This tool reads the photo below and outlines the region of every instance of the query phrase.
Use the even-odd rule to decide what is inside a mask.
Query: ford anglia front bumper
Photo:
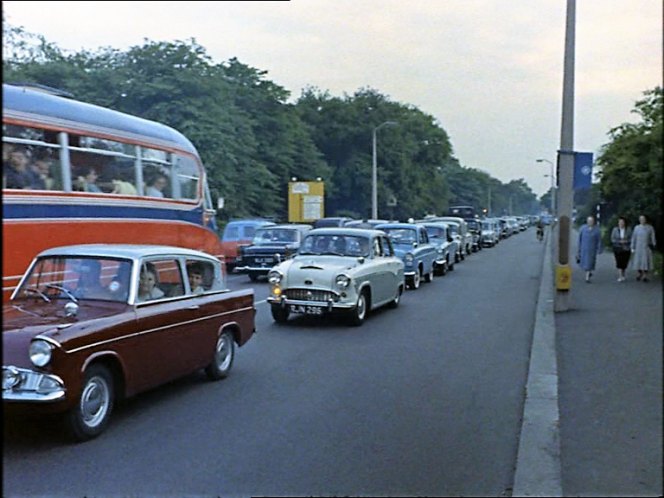
[[[3,366],[2,389],[2,395],[3,401],[14,402],[47,403],[60,401],[64,399],[66,391],[63,380],[56,375],[43,373],[13,366]]]

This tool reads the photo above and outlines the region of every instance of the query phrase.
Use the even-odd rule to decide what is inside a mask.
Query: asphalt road
[[[45,495],[167,495],[171,496],[202,495],[244,496],[259,495],[511,495],[543,252],[532,228],[457,263],[453,272],[405,293],[398,310],[378,310],[358,329],[340,321],[294,317],[283,327],[273,323],[266,302],[267,282],[250,283],[246,276],[229,276],[231,288],[250,286],[256,288],[257,335],[237,352],[231,377],[215,384],[207,381],[201,372],[134,398],[116,408],[109,429],[97,439],[79,445],[69,444],[53,421],[4,420],[3,489],[4,496]]]

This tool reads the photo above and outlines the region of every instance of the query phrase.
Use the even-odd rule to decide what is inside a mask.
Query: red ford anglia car
[[[115,402],[201,369],[214,381],[229,375],[234,359],[236,346],[244,345],[255,331],[255,311],[253,290],[228,291],[219,259],[202,252],[166,246],[108,244],[67,246],[44,251],[36,257],[3,310],[3,405],[9,411],[63,413],[66,424],[75,439],[84,440],[97,436],[106,428]]]

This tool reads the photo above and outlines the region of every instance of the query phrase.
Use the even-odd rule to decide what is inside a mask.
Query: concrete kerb
[[[525,497],[536,496],[563,496],[562,491],[559,428],[558,382],[555,332],[553,271],[552,260],[553,233],[551,228],[547,233],[540,286],[539,291],[526,387],[526,393],[512,495]]]

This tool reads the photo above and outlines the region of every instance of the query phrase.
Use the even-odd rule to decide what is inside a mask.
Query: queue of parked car
[[[525,217],[474,218],[428,216],[423,219],[401,222],[386,220],[354,220],[339,217],[320,220],[313,224],[279,224],[264,219],[236,220],[228,224],[222,240],[229,253],[225,262],[202,252],[167,246],[119,244],[65,246],[41,252],[32,262],[3,311],[3,405],[8,412],[63,414],[69,433],[80,442],[97,436],[107,428],[114,405],[119,401],[202,368],[212,381],[228,376],[234,362],[236,346],[243,346],[255,332],[254,290],[229,291],[226,281],[227,270],[247,274],[253,282],[264,275],[271,286],[267,300],[275,323],[284,325],[291,315],[343,315],[353,326],[361,325],[372,310],[384,306],[397,308],[406,289],[414,290],[451,270],[474,252],[496,245],[501,240],[529,227]]]
[[[265,275],[270,285],[270,294],[267,299],[275,322],[283,325],[291,315],[302,314],[322,316],[328,314],[345,315],[353,325],[361,325],[371,310],[384,305],[396,307],[405,289],[417,290],[422,282],[429,283],[436,276],[443,276],[457,264],[486,247],[494,247],[501,240],[527,228],[530,223],[529,217],[512,217],[490,218],[430,215],[422,219],[403,222],[383,220],[354,220],[344,217],[323,218],[311,224],[268,225],[257,228],[254,239],[250,245],[240,248],[238,257],[233,261],[236,273],[246,273],[253,282],[261,275]],[[297,236],[286,237],[282,234],[288,230]]]

